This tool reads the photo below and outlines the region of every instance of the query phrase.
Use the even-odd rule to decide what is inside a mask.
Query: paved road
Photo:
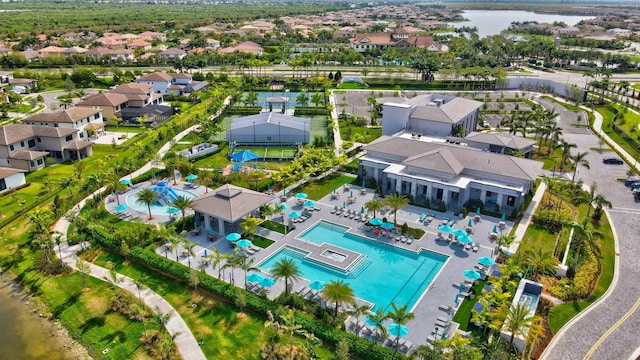
[[[607,295],[564,327],[556,336],[543,355],[543,359],[551,360],[578,359],[628,359],[640,345],[640,339],[637,335],[637,330],[640,326],[640,311],[636,311],[640,298],[640,247],[636,246],[639,239],[637,227],[640,222],[640,205],[634,201],[629,190],[615,179],[626,177],[627,165],[608,165],[602,163],[602,158],[613,154],[609,152],[600,153],[589,148],[599,148],[598,139],[595,135],[570,133],[565,133],[563,137],[568,141],[577,144],[576,152],[590,151],[587,158],[591,165],[590,171],[579,170],[577,178],[583,180],[586,185],[596,184],[599,193],[613,203],[613,209],[607,212],[617,239],[618,251],[616,277]],[[597,116],[595,128],[597,132],[602,118]],[[566,122],[561,121],[563,128],[569,126]]]

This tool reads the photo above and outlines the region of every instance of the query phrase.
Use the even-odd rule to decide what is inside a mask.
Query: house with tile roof
[[[13,168],[0,166],[0,194],[20,186],[26,184],[26,179],[24,175],[24,170]]]
[[[51,113],[43,112],[37,113],[23,119],[22,123],[26,125],[45,126],[57,128],[65,128],[78,130],[77,136],[83,140],[89,140],[92,133],[96,136],[100,136],[104,131],[104,125],[102,112],[100,108],[86,107],[74,107],[76,106],[60,111]]]
[[[11,167],[31,172],[45,167],[45,157],[51,157],[59,161],[76,160],[91,156],[93,143],[79,138],[77,129],[54,127],[11,124],[0,127],[0,166]]]
[[[100,93],[88,96],[76,104],[75,107],[92,108],[101,110],[104,122],[108,123],[111,118],[115,116],[121,118],[121,110],[128,106],[128,97],[125,95],[116,93],[106,92],[104,93]]]
[[[414,48],[426,49],[429,51],[438,52],[442,50],[441,46],[435,41],[431,37],[425,36],[412,35],[409,30],[401,27],[390,33],[386,32],[378,33],[357,33],[354,37],[350,39],[350,45],[352,49],[362,53],[373,50],[383,50],[390,47],[394,47],[400,51],[405,51]]]
[[[462,207],[472,204],[501,212],[511,213],[514,209],[518,210],[525,197],[532,189],[535,179],[542,174],[542,162],[484,151],[479,149],[442,142],[433,142],[398,136],[383,136],[362,148],[367,154],[359,159],[359,175],[367,181],[376,183],[384,194],[398,193],[409,196],[414,202],[434,206],[443,203],[448,210],[460,211]]]
[[[181,59],[185,57],[186,55],[186,51],[182,49],[178,48],[169,48],[157,54],[159,57],[170,61],[174,61],[177,59]]]
[[[202,82],[193,81],[191,74],[181,73],[154,72],[145,75],[135,80],[135,83],[151,85],[153,92],[166,95],[171,94],[181,95],[190,93],[194,91],[199,91],[209,86],[208,82],[200,81]]]

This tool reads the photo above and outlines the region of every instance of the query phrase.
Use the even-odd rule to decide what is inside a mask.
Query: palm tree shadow
[[[82,326],[80,326],[81,333],[85,333],[92,328],[96,327],[100,327],[104,326],[105,322],[105,318],[103,317],[93,317],[85,322]]]
[[[125,332],[121,330],[117,330],[119,331],[116,331],[111,334],[107,335],[100,339],[101,342],[113,343],[117,340],[120,344],[126,342],[127,337]]]

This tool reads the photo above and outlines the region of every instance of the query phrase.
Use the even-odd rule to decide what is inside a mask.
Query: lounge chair
[[[349,216],[350,219],[354,219],[355,215],[356,217],[356,212],[354,211],[353,210]]]
[[[313,210],[318,211],[322,210],[321,209],[320,207],[316,206],[315,207],[314,205]]]
[[[439,308],[440,310],[448,312],[448,313],[451,312],[452,308],[452,306],[451,305],[441,304],[440,303]]]
[[[412,244],[413,240],[414,240],[412,236],[411,236],[407,239],[406,243],[408,244]]]
[[[472,250],[474,252],[478,252],[479,248],[479,244],[477,243],[473,243]]]
[[[331,211],[332,214],[335,214],[338,210],[338,206],[336,205]]]
[[[419,221],[422,222],[426,219],[427,215],[426,213],[422,213],[420,216]]]

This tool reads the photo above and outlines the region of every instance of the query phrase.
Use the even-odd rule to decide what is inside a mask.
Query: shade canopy
[[[325,286],[325,282],[319,280],[315,280],[310,283],[309,288],[310,288],[317,291],[323,290]]]
[[[248,150],[242,150],[240,151],[235,153],[230,156],[231,159],[236,161],[243,162],[258,159],[262,157]]]
[[[498,226],[494,225],[492,231],[492,233],[497,233],[497,227]]]
[[[481,278],[481,274],[478,272],[474,270],[465,270],[463,273],[465,277],[475,281]]]
[[[197,179],[198,178],[197,175],[193,174],[191,174],[186,177],[187,182],[188,181],[192,181]]]
[[[231,241],[236,241],[242,238],[241,234],[237,233],[230,233],[226,235],[226,240]]]
[[[132,182],[128,179],[123,179],[119,182],[122,184],[126,185],[130,185],[131,183]]]
[[[449,233],[453,232],[453,228],[447,225],[442,225],[438,227],[438,230],[442,232],[445,232]]]
[[[241,248],[247,248],[252,246],[252,242],[250,240],[244,239],[240,239],[242,240],[237,241],[236,246],[237,246]]]
[[[476,212],[477,215],[480,215],[481,213],[480,207],[477,207]]]
[[[252,273],[248,275],[246,279],[247,281],[253,283],[257,283],[261,282],[264,278],[261,274],[257,273]]]
[[[180,210],[174,207],[170,207],[165,211],[169,214],[176,214],[180,213]]]
[[[379,226],[383,224],[383,220],[379,218],[372,218],[369,222],[370,224],[375,226]]]
[[[391,335],[398,337],[406,336],[408,333],[408,329],[406,326],[394,323],[390,325],[389,324],[388,330]]]
[[[464,236],[462,236],[458,237],[457,241],[463,244],[469,244],[473,242],[473,239],[470,237],[466,235]]]
[[[480,265],[490,266],[495,264],[495,262],[492,258],[486,257],[481,257],[478,259],[478,263],[482,264]]]
[[[506,215],[507,214],[503,213],[502,212],[501,221],[506,221]]]
[[[289,209],[289,207],[286,203],[282,203],[278,205],[278,207],[279,211],[284,211]]]
[[[298,218],[302,215],[301,214],[300,212],[292,211],[287,214],[289,218],[293,219]]]
[[[392,223],[386,222],[383,222],[380,226],[381,228],[390,230],[391,229],[392,229],[396,226]]]
[[[303,205],[306,207],[313,207],[317,204],[315,202],[311,200],[306,200],[308,201],[305,201]]]
[[[115,211],[120,212],[127,210],[129,206],[125,204],[121,204],[115,207]]]
[[[305,193],[301,193],[303,192],[295,194],[295,197],[299,199],[305,199],[309,196]]]
[[[274,285],[275,284],[275,280],[272,278],[268,277],[263,279],[259,282],[259,285],[262,287],[270,287]]]
[[[457,237],[465,237],[467,234],[467,232],[461,229],[457,229],[453,231],[453,234]]]

